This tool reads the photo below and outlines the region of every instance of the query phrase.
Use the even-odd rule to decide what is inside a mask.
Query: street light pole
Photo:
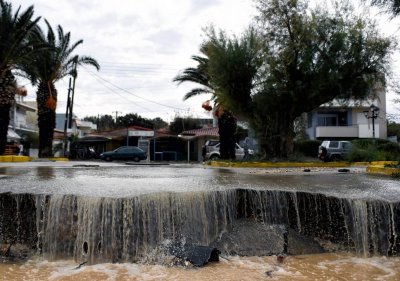
[[[367,119],[372,119],[372,128],[373,138],[375,138],[375,119],[378,117],[380,108],[374,105],[371,105],[369,109],[370,110],[363,111],[364,114]]]

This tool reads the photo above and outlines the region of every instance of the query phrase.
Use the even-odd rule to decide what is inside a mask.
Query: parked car
[[[203,160],[216,160],[220,158],[220,144],[219,140],[208,140],[205,144],[205,159]],[[235,153],[236,159],[240,159],[239,160],[243,159],[244,155],[245,155],[244,148],[242,148],[237,142],[235,145]],[[248,154],[253,156],[254,152],[252,149],[248,149]]]
[[[112,151],[104,152],[100,154],[100,159],[107,161],[120,160],[132,160],[136,162],[147,159],[147,153],[138,147],[136,146],[122,146]]]
[[[325,162],[332,161],[336,161],[344,159],[351,150],[352,149],[352,145],[350,141],[330,140],[326,140],[322,142],[323,143],[319,146],[318,157],[319,159],[325,161]]]

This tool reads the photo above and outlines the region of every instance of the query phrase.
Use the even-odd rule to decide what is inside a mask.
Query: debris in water
[[[277,254],[277,262],[281,264],[282,263],[283,263],[286,257],[287,256],[283,254],[279,254],[278,256]]]
[[[87,263],[87,261],[85,261],[81,263],[74,269],[80,269],[81,267]]]
[[[342,168],[344,169],[338,169],[338,172],[341,173],[346,173],[350,172],[350,170],[346,168]]]

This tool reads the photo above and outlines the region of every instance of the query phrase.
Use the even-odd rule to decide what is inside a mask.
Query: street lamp
[[[372,104],[369,109],[370,110],[363,111],[364,114],[367,119],[372,119],[373,139],[374,137],[375,139],[375,119],[378,117],[380,108]]]

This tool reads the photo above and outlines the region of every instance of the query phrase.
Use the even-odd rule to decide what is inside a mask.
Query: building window
[[[312,123],[312,117],[313,117],[312,113],[308,113],[307,116],[307,124],[308,128],[311,128],[312,126],[313,121]]]
[[[318,117],[318,126],[337,126],[337,119],[338,119],[336,115],[321,115],[319,116]]]

